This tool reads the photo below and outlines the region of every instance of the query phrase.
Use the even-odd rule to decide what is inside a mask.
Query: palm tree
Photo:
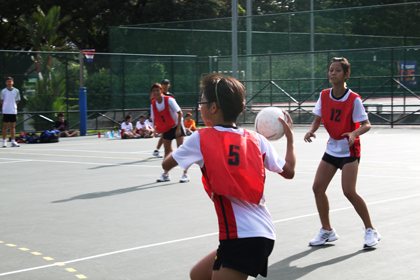
[[[60,43],[60,37],[58,31],[61,25],[70,20],[70,16],[67,15],[60,19],[60,13],[61,7],[57,6],[53,6],[46,15],[38,5],[37,11],[28,17],[24,16],[21,19],[21,25],[28,31],[29,35],[29,41],[31,45],[32,50],[41,51],[51,51],[57,46],[54,44]],[[39,66],[39,57],[37,53],[37,73],[41,72],[40,71]],[[48,67],[51,63],[51,57],[48,57]]]

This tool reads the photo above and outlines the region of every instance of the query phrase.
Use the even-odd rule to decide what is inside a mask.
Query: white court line
[[[212,236],[219,234],[217,232],[212,233],[174,240],[147,245],[125,249],[111,252],[92,256],[61,262],[57,264],[53,264],[42,266],[35,267],[19,270],[2,273],[1,272],[0,277],[3,276],[24,272],[40,269],[56,266],[60,264],[66,264],[83,261],[91,259],[99,258],[116,254],[137,250],[153,247],[170,244],[186,241]],[[383,203],[400,200],[407,199],[420,196],[420,192],[419,194],[417,194],[396,198],[367,203],[369,205]],[[318,215],[318,213],[313,213],[311,214],[303,215],[284,219],[273,221],[275,223],[279,223],[308,217]],[[352,205],[351,207],[340,208],[338,209],[332,210],[329,212],[337,212],[350,209],[353,209]]]
[[[130,164],[123,164],[125,163],[119,164],[98,163],[90,162],[85,162],[63,161],[46,160],[34,159],[20,159],[4,158],[0,158],[0,159],[13,161],[10,163],[25,162],[31,162],[31,161],[55,163],[74,164],[94,165],[105,166],[115,166],[132,167],[136,167],[161,168],[160,164],[156,165],[152,165]],[[408,179],[420,179],[420,177],[395,176],[373,175],[368,175],[358,174],[358,177],[384,178],[394,178],[399,179],[403,178]],[[314,175],[314,172],[296,172],[296,174],[307,174]],[[200,168],[194,165],[189,168],[189,170],[199,170]]]
[[[52,152],[57,151],[72,152],[91,153],[111,154],[149,154],[151,158],[152,156],[153,158],[152,154],[153,150],[147,151],[126,152],[114,151],[101,151],[87,150],[83,150],[63,149],[26,149],[26,148],[23,150],[28,151],[47,151]]]

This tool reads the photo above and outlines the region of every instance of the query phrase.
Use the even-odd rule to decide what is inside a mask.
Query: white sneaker
[[[367,228],[365,231],[365,235],[364,248],[369,248],[375,246],[381,240],[381,236],[377,230],[373,230],[372,228]]]
[[[159,150],[156,149],[155,151],[154,149],[153,156],[160,158],[164,157],[160,155],[159,154]]]
[[[168,175],[164,173],[157,179],[157,182],[161,182],[170,181],[170,179],[169,175]]]
[[[7,142],[5,141],[3,141],[3,143],[2,147],[5,148],[7,147]]]
[[[12,140],[11,147],[20,147],[20,146],[17,142],[13,141]]]
[[[322,228],[321,228],[317,236],[308,243],[312,246],[317,246],[325,244],[327,242],[332,242],[338,239],[339,237],[335,230],[333,229],[330,230],[332,231],[328,231]]]
[[[180,178],[180,183],[185,183],[190,181],[190,178],[188,174],[184,173],[181,179]]]

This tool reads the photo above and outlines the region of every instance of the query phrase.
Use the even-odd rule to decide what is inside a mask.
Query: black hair
[[[336,62],[340,62],[341,65],[343,69],[344,74],[345,76],[348,72],[348,76],[350,76],[351,70],[351,66],[349,62],[346,58],[342,57],[333,57],[330,63],[329,64],[328,69],[329,69],[332,63]],[[347,82],[347,79],[346,80]]]
[[[60,117],[64,117],[64,114],[62,113],[60,113],[56,116]]]
[[[7,77],[6,77],[5,81],[9,81],[8,80],[14,81],[13,77],[9,77],[11,76]]]
[[[201,82],[201,89],[207,101],[211,102],[215,102],[217,106],[221,109],[223,113],[223,117],[224,121],[229,121],[236,122],[239,115],[244,111],[245,89],[244,85],[235,79],[228,77],[224,77],[217,73],[212,73],[205,76]],[[208,108],[212,104],[207,104]]]
[[[133,117],[130,115],[126,115],[125,117],[125,121],[126,121],[131,118]]]

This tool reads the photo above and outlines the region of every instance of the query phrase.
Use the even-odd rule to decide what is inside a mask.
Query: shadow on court
[[[61,200],[51,202],[54,203],[60,203],[67,202],[75,200],[94,199],[98,198],[107,197],[124,194],[132,192],[138,191],[155,188],[168,186],[173,185],[178,183],[171,183],[163,184],[160,182],[153,182],[155,183],[151,183],[138,186],[119,189],[114,190],[110,191],[98,192],[84,194],[72,197],[72,198]]]
[[[132,165],[139,164],[147,162],[152,162],[156,160],[162,160],[161,158],[151,157],[148,158],[143,160],[142,160],[130,162],[124,163],[114,164],[102,165],[90,168],[88,169],[92,170],[106,168],[116,167],[121,166],[127,166]]]
[[[362,249],[353,253],[341,256],[317,263],[302,267],[298,267],[292,264],[292,263],[301,259],[307,257],[311,254],[319,250],[326,250],[330,247],[336,246],[332,244],[325,244],[327,245],[316,247],[311,247],[307,250],[296,254],[289,257],[268,267],[268,278],[259,277],[256,279],[275,279],[290,280],[299,279],[304,276],[320,268],[327,266],[333,265],[347,260],[360,254],[367,253],[374,250],[364,250]]]

